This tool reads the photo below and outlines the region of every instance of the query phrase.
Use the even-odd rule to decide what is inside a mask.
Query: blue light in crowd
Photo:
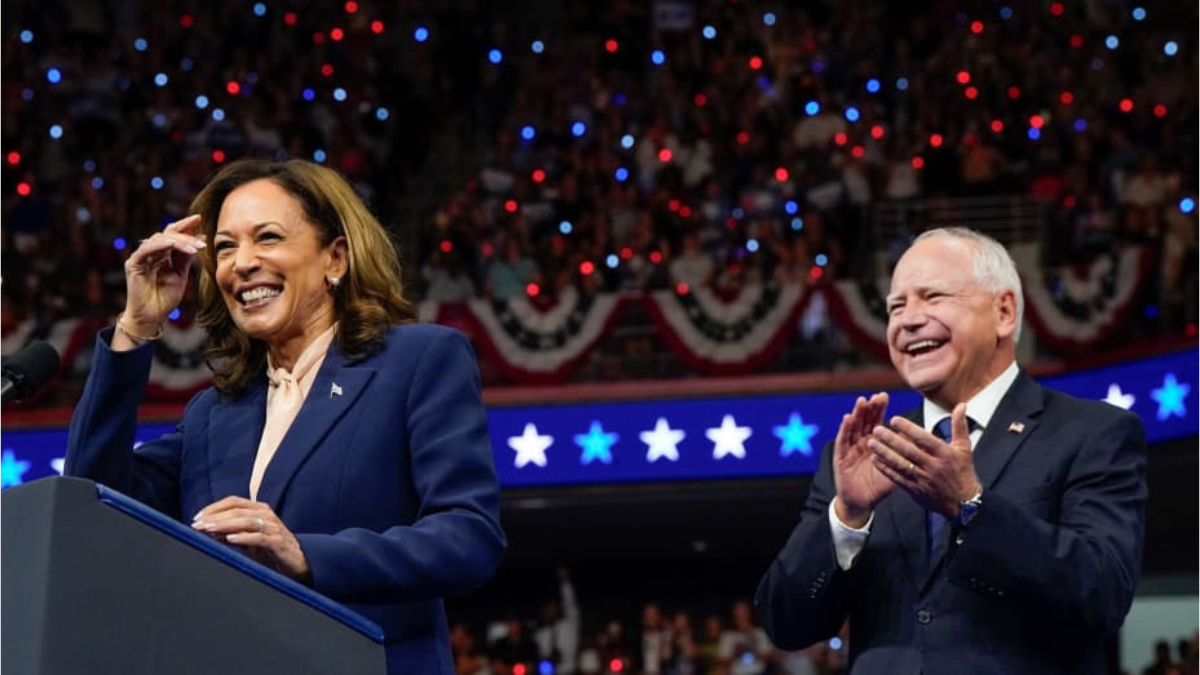
[[[881,86],[879,80],[875,78],[870,78],[866,83],[866,90],[870,93],[877,93],[880,89]]]
[[[75,209],[75,217],[77,222],[85,224],[91,222],[92,218],[91,211],[86,207],[80,206]]]
[[[342,102],[346,100],[348,96],[347,92],[343,87],[338,87],[333,90],[332,94],[334,99],[340,102]]]
[[[152,115],[152,122],[153,126],[159,129],[165,129],[168,121],[164,113],[159,112]]]
[[[835,637],[831,638],[828,643],[830,648],[835,651],[841,649],[842,645],[842,641],[839,637]]]
[[[800,231],[803,229],[804,223],[803,219],[799,217],[795,217],[791,219],[790,223],[792,231]]]
[[[776,15],[772,12],[766,12],[763,16],[763,23],[767,26],[774,26],[776,23]]]
[[[897,90],[902,91],[907,91],[909,84],[907,78],[901,77],[896,80],[895,86]]]
[[[820,60],[814,60],[811,65],[813,72],[818,73],[823,72],[824,66],[823,62]]]
[[[1041,134],[1039,129],[1035,127],[1030,127],[1027,132],[1028,139],[1035,141],[1039,139]]]
[[[202,110],[208,107],[209,103],[209,99],[203,95],[199,95],[195,97],[194,103],[195,107]]]
[[[170,321],[174,321],[178,320],[181,314],[180,310],[177,308],[168,313],[168,318]]]
[[[624,167],[619,167],[615,170],[614,175],[615,179],[619,182],[625,182],[629,177],[629,171]]]
[[[545,46],[543,42],[539,40],[534,40],[531,45],[531,51],[536,54],[540,54],[544,52]]]
[[[809,100],[805,105],[805,111],[807,115],[812,116],[817,115],[820,111],[820,104],[814,100]]]
[[[714,39],[717,35],[717,30],[713,26],[709,25],[705,25],[702,30],[702,34],[705,39],[710,40]]]
[[[552,662],[547,660],[539,661],[538,669],[539,671],[539,675],[554,675],[554,666]]]
[[[161,177],[157,176],[153,176],[150,180],[150,184],[152,188],[157,191],[162,189],[164,185],[164,181]]]
[[[414,31],[413,35],[414,39],[418,42],[424,42],[428,39],[430,34],[428,29],[423,26],[418,26]]]
[[[1120,42],[1118,37],[1114,35],[1110,35],[1105,38],[1105,44],[1108,49],[1112,50],[1116,50],[1119,46]]]
[[[493,64],[499,64],[503,61],[503,56],[502,52],[498,49],[492,48],[488,53],[488,60]]]
[[[1087,121],[1083,118],[1077,118],[1074,122],[1073,126],[1076,132],[1083,133],[1087,128]]]
[[[46,78],[49,83],[54,84],[58,84],[62,79],[62,74],[59,69],[52,67],[46,71]]]
[[[114,249],[120,251],[125,249],[127,245],[126,240],[122,237],[116,237],[113,241],[113,245]]]
[[[20,32],[20,41],[24,44],[29,44],[33,41],[34,37],[33,32],[27,29],[25,29]]]
[[[119,75],[117,79],[117,86],[120,91],[125,91],[129,89],[132,85],[132,80],[128,77],[123,75]]]
[[[623,106],[627,102],[627,98],[625,94],[621,92],[619,92],[613,95],[613,104],[619,106]]]
[[[1092,60],[1091,66],[1093,70],[1098,71],[1104,69],[1104,62],[1101,58],[1097,57]]]
[[[94,160],[88,159],[83,163],[83,167],[86,173],[90,173],[94,172],[96,168],[96,164]]]
[[[27,87],[22,89],[21,97],[24,102],[32,101],[34,97],[34,91],[30,88]]]
[[[572,223],[566,220],[564,220],[559,223],[559,231],[564,235],[568,235],[572,232],[573,228]]]
[[[1137,21],[1141,21],[1145,19],[1147,14],[1146,10],[1142,7],[1134,7],[1131,13],[1133,19]]]
[[[1164,54],[1168,56],[1173,56],[1177,54],[1178,50],[1178,44],[1174,41],[1169,41],[1164,44],[1163,50]]]
[[[815,256],[814,261],[818,266],[824,267],[828,263],[828,259],[826,255],[822,253]]]
[[[143,38],[138,38],[134,39],[133,45],[135,50],[139,52],[145,52],[148,47],[148,42]]]
[[[857,108],[853,107],[850,107],[845,110],[845,118],[850,122],[855,122],[859,120],[860,114]]]
[[[586,133],[587,129],[586,124],[580,121],[577,121],[572,124],[571,133],[576,137],[582,137]]]
[[[63,135],[63,129],[60,125],[54,124],[49,129],[49,136],[53,139],[60,139]]]
[[[104,186],[104,181],[102,177],[96,176],[91,181],[91,185],[93,189],[98,190],[102,189]]]
[[[1194,212],[1196,207],[1196,200],[1190,197],[1185,197],[1180,200],[1179,207],[1180,211],[1186,214],[1190,214]]]
[[[665,61],[665,55],[663,51],[657,49],[652,51],[651,56],[651,60],[653,64],[658,65],[662,65]]]
[[[266,14],[266,7],[264,3],[259,2],[254,4],[253,8],[253,12],[256,16],[261,17]]]
[[[380,121],[387,121],[390,117],[390,111],[385,107],[380,107],[376,108],[375,115],[376,119]]]
[[[214,108],[211,114],[213,120],[219,122],[225,120],[225,113],[223,109],[218,107],[219,108]]]
[[[184,58],[181,62],[180,66],[183,71],[188,72],[192,71],[194,67],[194,63],[192,59],[188,58]]]
[[[732,217],[739,220],[744,217],[744,210],[740,207],[735,207],[731,213]]]
[[[169,81],[169,77],[164,73],[159,73],[155,75],[154,80],[155,85],[159,87],[164,87]]]
[[[606,258],[606,265],[611,269],[615,269],[619,264],[619,257],[615,254],[609,254]]]
[[[312,156],[314,161],[322,164],[326,161],[327,157],[326,152],[322,149],[319,148],[314,151]]]
[[[634,145],[636,141],[635,137],[630,134],[624,134],[620,141],[621,147],[625,149],[631,149]]]
[[[528,141],[533,140],[536,136],[536,131],[534,127],[526,125],[521,130],[520,134],[522,139]]]
[[[315,100],[316,95],[314,89],[306,87],[302,92],[302,98],[306,101],[311,101]]]
[[[748,251],[752,252],[756,252],[759,248],[759,244],[756,239],[750,238],[752,239],[747,240],[746,247]]]
[[[1007,20],[1011,18],[1013,14],[1012,9],[1007,6],[1003,6],[1000,10],[1000,15],[1002,19]]]
[[[258,76],[256,72],[251,71],[251,72],[246,73],[244,77],[245,81],[251,84],[257,84],[258,80]]]
[[[790,215],[795,215],[798,211],[798,205],[796,201],[792,200],[787,200],[784,206],[785,212]]]
[[[1159,312],[1157,305],[1149,304],[1145,306],[1143,312],[1144,316],[1149,319],[1157,318]]]

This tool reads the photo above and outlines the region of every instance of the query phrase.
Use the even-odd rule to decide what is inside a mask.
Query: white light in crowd
[[[1163,50],[1164,54],[1168,56],[1173,56],[1177,54],[1178,50],[1178,44],[1174,41],[1169,41],[1165,43]]]
[[[746,246],[747,250],[751,252],[756,252],[759,248],[759,242],[755,239],[752,238],[747,241]]]
[[[94,160],[88,159],[83,163],[83,167],[86,173],[90,173],[94,172],[96,168],[96,164]]]
[[[835,650],[841,649],[842,645],[842,640],[838,637],[835,636],[829,640],[829,645],[830,649]]]
[[[559,225],[559,231],[564,235],[569,235],[572,231],[573,228],[572,223],[566,220],[562,220]]]
[[[322,149],[316,149],[313,153],[312,157],[315,162],[323,164],[326,160],[327,156],[325,151]]]
[[[164,182],[162,178],[158,176],[151,177],[150,184],[153,190],[160,190],[164,187]]]
[[[793,231],[799,231],[803,229],[804,223],[803,219],[799,217],[796,217],[791,220],[791,227]]]
[[[49,83],[54,84],[61,82],[62,78],[62,74],[60,70],[56,68],[52,67],[46,71],[46,78]]]
[[[340,102],[344,102],[348,97],[347,91],[343,87],[338,87],[333,90],[332,94],[334,99]]]
[[[703,27],[702,32],[703,37],[709,40],[713,39],[717,36],[717,32],[715,28],[711,25],[707,25]]]
[[[1145,19],[1147,14],[1146,10],[1142,7],[1135,7],[1131,13],[1133,18],[1137,21],[1141,21]]]
[[[80,206],[76,208],[75,215],[77,222],[84,224],[89,223],[92,218],[90,210],[86,207]]]
[[[540,54],[544,52],[545,46],[543,42],[539,40],[534,40],[531,45],[531,51],[536,54]]]
[[[160,112],[156,113],[152,116],[152,125],[158,129],[162,129],[166,128],[167,124],[167,118],[165,114]]]
[[[219,122],[225,120],[225,111],[221,108],[214,108],[211,114],[213,120]]]
[[[822,253],[815,256],[814,261],[818,266],[824,267],[828,263],[828,259],[826,255]]]
[[[776,22],[776,15],[772,12],[766,12],[763,16],[763,21],[766,26],[774,26]]]
[[[194,103],[195,107],[202,110],[208,107],[209,103],[209,99],[203,95],[199,95],[195,98]]]
[[[389,119],[390,115],[389,110],[385,107],[380,107],[376,109],[375,114],[376,119],[380,121],[385,121]]]
[[[135,50],[139,52],[145,52],[148,47],[148,42],[143,38],[139,37],[134,40],[133,45]]]
[[[630,134],[626,134],[622,136],[621,141],[620,141],[622,148],[627,149],[631,149],[636,141],[635,137]]]
[[[104,181],[102,177],[96,176],[91,180],[91,185],[94,190],[101,190],[104,186]]]
[[[63,129],[60,125],[54,124],[49,129],[49,136],[53,139],[60,139],[63,135]]]
[[[414,31],[414,39],[418,42],[425,42],[429,37],[429,33],[428,29],[422,26],[418,26]]]
[[[1108,35],[1105,40],[1105,44],[1108,49],[1113,50],[1118,49],[1120,42],[1118,37],[1114,35]]]
[[[619,257],[615,254],[609,254],[606,258],[606,264],[609,268],[614,269],[619,265]]]
[[[29,44],[33,41],[34,37],[34,33],[27,29],[25,29],[20,32],[20,39],[23,44]]]
[[[157,73],[154,78],[154,83],[159,87],[164,87],[169,81],[169,77],[164,73]]]
[[[901,77],[896,80],[896,86],[897,90],[902,91],[907,90],[909,84],[907,78]]]
[[[256,16],[261,17],[266,14],[266,7],[264,3],[259,2],[254,4],[253,8],[253,12]]]

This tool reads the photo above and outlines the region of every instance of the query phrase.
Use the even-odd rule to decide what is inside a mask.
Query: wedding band
[[[906,475],[910,476],[914,473],[915,465],[911,460],[907,466],[906,471]]]
[[[264,531],[265,525],[264,520],[260,517],[256,518],[257,524],[257,528],[260,533]]]

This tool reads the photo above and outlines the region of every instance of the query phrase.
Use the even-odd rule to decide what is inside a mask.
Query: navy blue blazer
[[[357,362],[346,361],[334,340],[300,412],[265,472],[257,499],[268,503],[296,536],[312,571],[312,588],[378,622],[386,633],[389,673],[454,673],[442,597],[468,592],[492,577],[507,546],[499,520],[499,491],[474,352],[463,334],[437,325],[412,324],[392,328],[382,352]],[[267,385],[265,375],[240,397],[229,399],[210,387],[191,399],[175,432],[133,449],[137,406],[148,380],[153,355],[148,344],[123,353],[110,350],[111,328],[98,338],[92,370],[71,422],[65,473],[108,485],[187,523],[205,505],[230,495],[248,496],[250,473],[265,420]]]
[[[1144,524],[1146,444],[1140,418],[1104,402],[1081,400],[1044,388],[1022,372],[1000,403],[974,451],[975,470],[984,487],[983,506],[966,530],[942,528],[948,544],[939,560],[927,561],[925,510],[907,493],[897,488],[877,505],[869,537],[851,569],[843,572],[836,562],[827,508],[835,493],[831,464],[832,444],[827,445],[797,527],[762,579],[756,594],[756,612],[769,635],[781,648],[796,649],[832,637],[849,618],[851,673],[926,674],[993,673],[1106,673],[1102,644],[1122,625],[1140,576]],[[920,410],[907,416],[920,423]]]

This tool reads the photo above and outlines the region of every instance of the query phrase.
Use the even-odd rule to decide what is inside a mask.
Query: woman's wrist
[[[115,329],[126,337],[136,346],[161,338],[164,332],[163,326],[161,323],[151,330],[137,326],[126,320],[124,313],[119,315],[115,324]]]

